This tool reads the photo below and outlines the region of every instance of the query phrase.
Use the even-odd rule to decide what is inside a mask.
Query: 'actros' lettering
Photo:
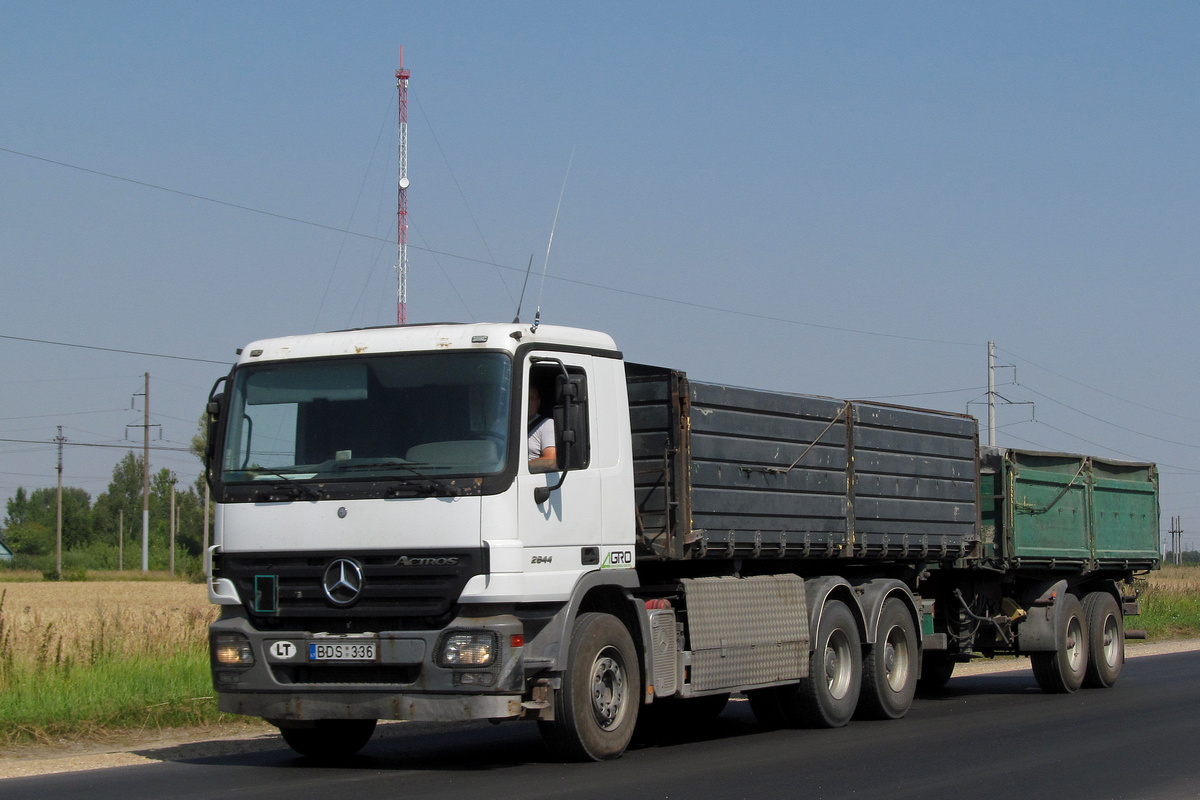
[[[459,562],[459,557],[449,556],[411,557],[405,556],[401,556],[396,563],[401,566],[456,566]]]

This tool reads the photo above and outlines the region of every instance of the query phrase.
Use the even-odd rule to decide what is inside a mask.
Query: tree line
[[[118,569],[118,539],[123,543],[125,569],[140,568],[141,559],[144,459],[129,452],[115,466],[107,489],[93,499],[83,488],[62,487],[62,541],[64,570]],[[149,508],[149,558],[151,570],[167,569],[170,559],[170,518],[172,485],[175,485],[177,571],[198,571],[203,540],[203,476],[190,486],[179,486],[176,474],[165,468],[151,474]],[[21,486],[7,502],[0,539],[14,554],[13,567],[47,570],[53,567],[55,559],[57,516],[57,488],[26,490]]]

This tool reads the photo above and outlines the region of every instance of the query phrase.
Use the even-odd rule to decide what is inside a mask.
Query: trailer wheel
[[[892,597],[885,602],[881,610],[876,641],[865,650],[863,663],[862,692],[857,713],[859,717],[867,719],[898,719],[904,716],[911,706],[916,691],[918,654],[916,631],[912,616],[899,598]]]
[[[1066,593],[1061,600],[1064,606],[1059,616],[1056,632],[1056,649],[1051,652],[1036,652],[1031,655],[1033,672],[1039,686],[1047,693],[1071,693],[1080,688],[1087,670],[1089,648],[1086,623],[1082,605],[1076,596]]]
[[[925,651],[922,656],[922,665],[917,689],[923,694],[935,694],[945,688],[952,676],[956,662],[948,653],[941,651]]]
[[[367,720],[317,720],[312,727],[280,727],[281,736],[290,747],[299,754],[308,758],[326,760],[336,760],[350,757],[363,748],[372,737],[377,721],[373,719]]]
[[[1115,599],[1106,592],[1091,592],[1084,597],[1083,606],[1089,641],[1087,670],[1082,685],[1092,688],[1109,688],[1116,682],[1122,669],[1125,655],[1123,617]]]
[[[616,758],[625,751],[635,727],[641,693],[638,661],[633,642],[625,626],[613,616],[602,613],[585,613],[576,621],[568,653],[568,669],[563,673],[561,689],[555,693],[555,720],[538,723],[544,740],[556,752],[572,759],[598,761]]]
[[[861,639],[855,617],[843,601],[831,600],[825,604],[817,630],[809,675],[794,686],[779,689],[779,699],[786,721],[791,725],[801,727],[835,728],[846,725],[852,717],[858,704],[862,682],[862,652]]]

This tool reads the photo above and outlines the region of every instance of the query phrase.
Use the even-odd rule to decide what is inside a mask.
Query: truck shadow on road
[[[136,754],[154,760],[212,766],[250,766],[295,769],[349,769],[483,772],[532,764],[559,764],[563,762],[544,745],[534,724],[491,724],[484,722],[460,723],[382,723],[371,742],[356,756],[327,763],[297,756],[278,735],[268,734],[248,739],[199,742],[140,751]],[[822,731],[772,731],[758,723],[744,698],[734,698],[718,718],[676,726],[660,724],[636,733],[628,751],[631,756],[640,752],[759,736],[807,734],[822,735]],[[1015,673],[956,677],[938,693],[917,698],[919,704],[991,695],[1038,695],[1042,692],[1029,674]]]

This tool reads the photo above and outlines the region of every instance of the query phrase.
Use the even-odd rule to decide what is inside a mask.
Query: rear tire
[[[856,716],[866,719],[898,719],[903,717],[911,706],[916,691],[918,655],[916,627],[911,614],[901,599],[893,597],[885,601],[880,614],[876,642],[866,649],[863,660],[862,691]]]
[[[1071,693],[1079,689],[1083,682],[1088,666],[1088,654],[1089,648],[1086,622],[1082,605],[1076,596],[1067,593],[1059,602],[1063,603],[1063,608],[1059,613],[1056,631],[1056,650],[1051,652],[1036,652],[1031,655],[1032,669],[1039,685],[1046,693]]]
[[[317,720],[312,727],[280,727],[281,736],[290,747],[299,754],[311,759],[332,760],[344,759],[354,755],[364,747],[373,735],[377,720],[335,720]]]
[[[799,727],[833,728],[845,726],[853,716],[858,703],[862,685],[862,651],[861,638],[855,617],[844,602],[830,599],[825,603],[817,629],[809,676],[796,685],[779,689],[779,702],[788,725]]]
[[[613,615],[592,612],[581,615],[576,622],[568,653],[568,666],[562,677],[562,687],[555,695],[555,720],[538,723],[545,742],[556,752],[571,759],[597,761],[617,758],[625,751],[635,728],[641,696],[639,664],[633,642],[625,626]]]
[[[1115,599],[1106,592],[1092,592],[1084,597],[1083,607],[1089,640],[1087,671],[1082,685],[1091,688],[1109,688],[1117,681],[1123,666],[1125,656],[1123,615]]]

